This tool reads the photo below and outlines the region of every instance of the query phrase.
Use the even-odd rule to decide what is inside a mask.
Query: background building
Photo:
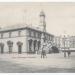
[[[59,37],[61,36],[54,37],[54,42],[57,47],[61,50],[65,50],[63,49],[68,50],[75,50],[75,36],[64,36],[66,35],[63,36]]]

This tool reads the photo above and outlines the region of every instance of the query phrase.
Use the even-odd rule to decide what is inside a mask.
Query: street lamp
[[[65,45],[66,39],[65,34],[63,39],[64,43],[64,57],[66,57]]]

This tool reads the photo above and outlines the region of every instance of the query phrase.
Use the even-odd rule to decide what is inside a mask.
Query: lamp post
[[[42,45],[46,45],[46,35],[45,37],[46,31],[46,24],[45,17],[46,17],[44,12],[42,10],[40,13],[40,24],[43,28],[41,39],[41,48],[44,46]],[[43,50],[44,49],[42,49],[42,50]]]
[[[65,34],[63,39],[64,43],[64,57],[66,57],[65,45],[66,39]]]
[[[68,50],[70,50],[70,36],[68,34]]]

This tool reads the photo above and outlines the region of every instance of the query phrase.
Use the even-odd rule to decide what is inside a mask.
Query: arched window
[[[9,40],[8,42],[7,40],[8,50],[9,48],[9,53],[12,53],[13,42]]]
[[[18,53],[21,54],[22,52],[22,47],[23,43],[19,41],[17,42],[18,48]]]

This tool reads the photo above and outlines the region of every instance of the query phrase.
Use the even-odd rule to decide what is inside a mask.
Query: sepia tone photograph
[[[65,2],[0,2],[0,73],[75,73],[75,3]]]

